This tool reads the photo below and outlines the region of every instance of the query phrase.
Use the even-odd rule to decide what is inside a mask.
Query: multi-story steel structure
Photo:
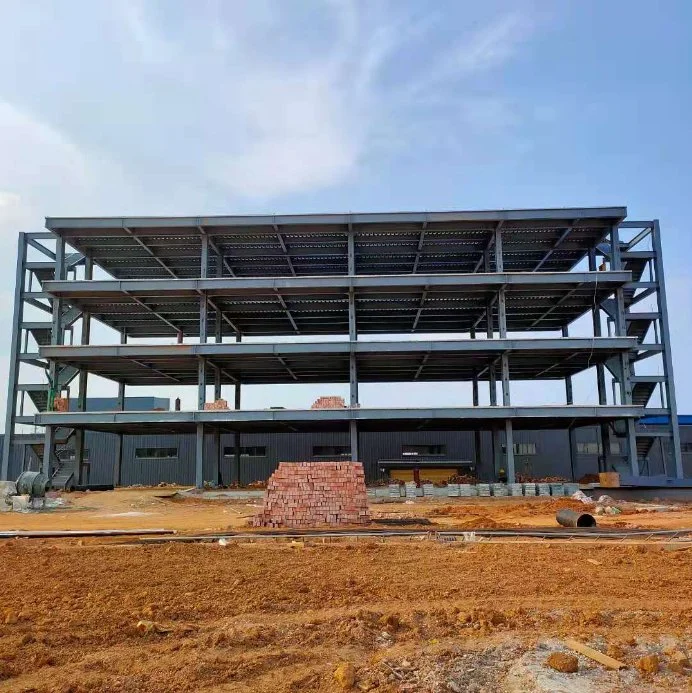
[[[492,431],[494,460],[501,459],[509,481],[515,477],[514,436],[516,430],[568,429],[574,455],[577,428],[597,424],[601,431],[601,469],[607,464],[613,434],[619,439],[633,477],[657,437],[665,439],[665,471],[670,477],[683,475],[658,221],[627,221],[625,207],[580,209],[243,217],[47,219],[47,232],[20,234],[2,477],[7,477],[15,426],[29,423],[43,428],[43,467],[58,480],[71,472],[55,453],[55,445],[74,435],[76,448],[75,475],[81,476],[85,430],[112,432],[120,437],[113,481],[121,481],[122,435],[141,433],[195,433],[195,482],[202,485],[209,456],[204,434],[211,434],[213,467],[223,462],[222,433],[232,433],[238,461],[242,432],[348,431],[351,459],[359,459],[359,432],[473,430],[475,451],[480,450],[480,431]],[[474,401],[470,406],[418,408],[360,406],[358,383],[471,381]],[[349,382],[350,400],[347,409],[241,409],[241,389],[243,384],[330,383]],[[196,385],[198,406],[192,411],[124,411],[126,386]],[[512,406],[511,382],[524,379],[565,381],[565,405]],[[85,411],[89,372],[119,382],[119,412]],[[571,377],[594,366],[599,404],[575,405]],[[218,399],[225,384],[235,387],[234,410],[205,410],[208,381]],[[52,399],[77,380],[79,411],[52,412]],[[90,344],[90,321],[100,320],[120,333],[118,344]],[[569,324],[590,312],[593,329],[589,336],[569,336]],[[637,423],[643,415],[666,416],[668,424],[653,430]],[[341,341],[271,341],[289,336],[331,336]],[[639,369],[656,358],[661,366],[655,376]],[[644,312],[637,308],[645,298],[656,302],[656,310]],[[46,376],[26,383],[22,375],[30,369]],[[47,315],[44,320],[27,319],[29,310]],[[488,388],[488,405],[481,405],[481,386]],[[360,335],[383,335],[376,341],[361,341]],[[607,389],[606,372],[612,374],[613,392]],[[81,322],[79,345],[71,338]],[[36,411],[27,412],[27,395]],[[95,267],[104,278],[93,279]]]

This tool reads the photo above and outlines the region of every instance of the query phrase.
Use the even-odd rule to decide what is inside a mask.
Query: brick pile
[[[53,411],[58,412],[69,412],[69,402],[68,398],[64,397],[56,396],[53,401]]]
[[[204,410],[227,410],[229,409],[227,400],[223,399],[218,399],[213,402],[205,402],[204,406]]]
[[[339,396],[321,396],[315,401],[311,407],[311,409],[323,409],[346,408],[346,404],[344,398]]]
[[[268,482],[262,511],[253,518],[253,526],[272,527],[306,528],[321,525],[338,525],[367,524],[369,520],[363,464],[355,462],[281,462]]]

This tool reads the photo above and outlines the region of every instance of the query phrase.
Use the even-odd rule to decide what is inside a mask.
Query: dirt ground
[[[344,691],[333,675],[341,662],[354,665],[355,691],[512,691],[527,690],[612,691],[690,690],[690,676],[671,671],[669,651],[692,648],[692,556],[690,550],[659,546],[440,543],[429,541],[391,543],[283,544],[264,543],[133,546],[105,545],[89,541],[10,540],[0,543],[4,619],[0,623],[0,691]],[[539,688],[532,677],[548,675],[543,660],[569,635],[604,649],[609,645],[620,645],[627,669],[612,673],[582,657],[578,674],[553,674],[549,688]],[[643,676],[633,666],[640,655],[660,652],[662,671]],[[155,621],[160,632],[140,634],[135,626],[140,620]]]
[[[556,540],[495,543],[438,540],[432,533],[427,538],[387,541],[367,539],[334,541],[244,540],[234,543],[136,545],[132,539],[0,540],[0,691],[103,692],[198,691],[364,691],[477,692],[570,691],[692,691],[692,669],[675,665],[675,658],[692,655],[692,541],[629,545],[616,542],[587,544]],[[0,513],[0,529],[173,528],[184,534],[246,528],[247,519],[257,511],[260,499],[234,502],[171,498],[172,489],[134,489],[68,495],[69,506],[42,513]],[[437,528],[484,526],[554,526],[555,508],[573,502],[568,499],[420,499],[413,503],[372,503],[373,519],[429,519]],[[570,651],[563,639],[572,637],[615,655],[628,667],[614,672],[580,655],[578,673],[557,673],[544,665],[551,651]],[[668,512],[641,512],[629,505],[624,513],[598,522],[650,527],[692,527],[692,507]],[[660,657],[660,672],[640,673],[636,661],[650,653]]]
[[[248,530],[248,519],[259,511],[262,499],[258,497],[240,500],[206,500],[199,498],[177,498],[175,488],[123,488],[105,492],[83,492],[64,494],[67,506],[39,513],[0,513],[0,530],[81,529],[174,529],[182,534]],[[568,498],[419,498],[411,502],[370,502],[372,520],[414,520],[418,518],[431,523],[427,528],[452,529],[535,527],[556,527],[555,514],[558,509],[566,507],[589,511],[588,507]],[[623,512],[617,515],[598,516],[598,525],[606,527],[665,529],[692,528],[692,503],[667,503],[680,509],[663,512],[650,512],[646,510],[658,505],[653,503],[618,503]]]

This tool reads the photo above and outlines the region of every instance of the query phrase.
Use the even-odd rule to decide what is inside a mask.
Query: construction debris
[[[590,658],[607,667],[613,669],[621,669],[626,667],[625,664],[603,653],[573,639],[566,639],[565,642],[566,646],[576,651],[585,656]]]
[[[164,634],[172,632],[172,628],[167,628],[157,622],[146,620],[140,620],[136,625],[137,631],[142,635],[155,633],[158,634]]]
[[[321,396],[312,404],[311,409],[325,409],[346,408],[346,403],[343,397],[337,396]]]
[[[352,688],[355,683],[356,674],[354,665],[349,662],[341,662],[334,672],[334,677],[343,690],[347,690]]]
[[[254,526],[273,527],[313,527],[319,525],[329,525],[368,524],[369,518],[363,464],[354,462],[313,462],[291,463],[282,462],[269,480],[263,508],[253,519]]]
[[[228,410],[229,408],[227,400],[223,399],[217,399],[213,402],[204,402],[204,410],[210,411],[221,410]]]
[[[648,674],[654,674],[658,672],[660,668],[660,661],[658,656],[654,654],[650,654],[642,657],[636,662],[636,667],[641,673]]]
[[[563,673],[576,673],[578,670],[578,660],[576,656],[570,654],[559,652],[552,652],[545,661],[546,666]]]

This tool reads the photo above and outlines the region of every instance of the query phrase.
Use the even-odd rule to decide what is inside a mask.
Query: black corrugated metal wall
[[[123,457],[121,477],[123,485],[154,485],[162,481],[187,485],[194,485],[195,435],[166,435],[125,436],[123,444]],[[467,431],[418,431],[414,432],[361,433],[359,437],[359,453],[369,482],[381,476],[378,463],[382,460],[402,459],[402,444],[443,445],[446,453],[439,460],[474,461],[474,433]],[[266,457],[241,457],[239,482],[243,485],[269,477],[280,461],[308,461],[313,459],[313,445],[349,446],[348,433],[303,433],[288,432],[268,434],[241,434],[241,446],[265,447]],[[514,431],[514,443],[533,443],[536,447],[535,454],[514,456],[517,473],[540,477],[552,475],[571,478],[568,434],[563,430]],[[117,435],[92,432],[86,432],[85,447],[89,453],[89,484],[112,484],[118,441]],[[484,431],[481,435],[481,463],[477,471],[480,479],[492,481],[498,472],[493,461],[491,432]],[[15,442],[10,460],[10,478],[16,478],[26,465],[36,469],[40,462],[31,454],[24,455],[24,445]],[[154,448],[159,447],[177,447],[177,457],[169,459],[136,459],[135,448]],[[216,481],[214,437],[210,433],[205,440],[204,479]],[[575,475],[578,479],[586,473],[597,473],[597,456],[593,454],[578,454],[575,461]],[[692,426],[681,426],[685,474],[692,477],[692,452],[684,451],[692,448]],[[234,456],[222,456],[221,465],[223,484],[239,481]],[[660,447],[655,443],[649,454],[647,474],[654,475],[664,473]],[[595,443],[598,439],[598,428],[584,428],[577,431],[577,441]],[[235,437],[231,434],[222,434],[221,449],[234,447]],[[0,447],[4,439],[0,435]]]

